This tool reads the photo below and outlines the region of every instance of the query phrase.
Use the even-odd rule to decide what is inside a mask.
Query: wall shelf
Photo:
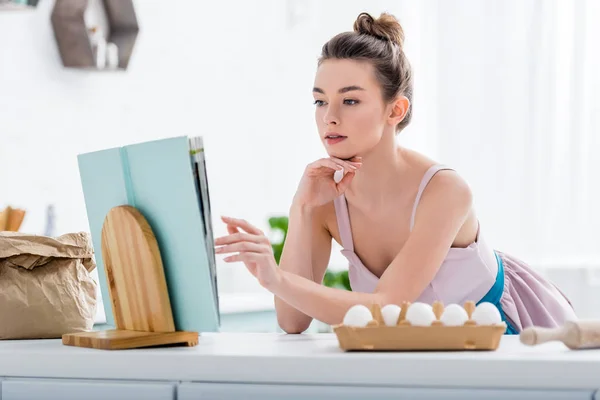
[[[89,69],[116,69],[125,70],[128,66],[139,30],[138,23],[132,0],[96,0],[105,15],[105,28],[104,33],[100,34],[107,42],[116,44],[118,56],[118,62],[112,68],[109,61],[104,68],[105,61],[99,60],[97,56],[104,52],[98,53],[93,43],[93,34],[86,17],[91,3],[89,0],[56,0],[51,16],[51,22],[61,58],[65,67]]]

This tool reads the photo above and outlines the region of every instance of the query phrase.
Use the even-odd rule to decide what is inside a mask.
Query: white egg
[[[450,304],[445,307],[440,319],[443,325],[450,326],[462,326],[468,319],[468,315],[465,309],[461,306],[457,304]]]
[[[382,318],[386,326],[396,326],[400,315],[401,309],[398,305],[392,304],[388,304],[381,309]]]
[[[477,325],[492,325],[501,323],[502,321],[500,313],[498,309],[494,304],[488,302],[484,302],[479,304],[473,312],[471,319],[474,320]]]
[[[343,168],[340,170],[336,170],[334,173],[334,179],[335,183],[339,183],[342,179],[344,176],[344,170]]]
[[[343,321],[343,325],[349,326],[360,327],[365,327],[373,318],[370,309],[363,305],[355,305],[350,308],[345,315]]]
[[[411,304],[408,309],[406,313],[406,319],[411,325],[418,326],[430,326],[436,318],[431,305],[424,303],[417,302]]]

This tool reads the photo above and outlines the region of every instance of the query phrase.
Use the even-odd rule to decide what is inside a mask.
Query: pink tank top
[[[471,300],[478,301],[488,292],[495,282],[498,271],[498,265],[494,250],[487,245],[479,230],[475,242],[465,248],[450,248],[443,262],[436,275],[416,301],[428,303],[438,300],[448,304],[453,303],[462,304],[466,301]],[[341,195],[334,200],[337,221],[343,248],[340,252],[349,260],[349,279],[353,291],[370,293],[374,292],[379,280],[362,262],[354,251],[350,220],[345,196]],[[414,203],[410,223],[410,231],[413,227],[415,214],[422,194],[431,179],[438,171],[452,169],[441,165],[435,165],[428,169],[422,179]]]

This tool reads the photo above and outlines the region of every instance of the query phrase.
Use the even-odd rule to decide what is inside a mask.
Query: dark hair
[[[396,132],[399,132],[409,124],[412,114],[412,105],[413,83],[411,67],[403,51],[404,33],[399,21],[392,14],[382,13],[379,18],[375,19],[368,13],[363,12],[359,15],[354,23],[353,32],[346,32],[338,34],[323,45],[319,64],[328,59],[347,59],[371,62],[375,69],[376,77],[382,88],[384,101],[389,102],[393,100],[399,95],[404,95],[409,99],[410,105],[405,118],[396,126]]]

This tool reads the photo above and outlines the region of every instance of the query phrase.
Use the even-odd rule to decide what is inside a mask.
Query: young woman
[[[300,333],[307,329],[313,318],[329,324],[340,323],[348,309],[355,304],[400,304],[404,301],[430,303],[439,299],[443,304],[486,301],[496,305],[508,327],[506,332],[514,334],[531,325],[553,327],[576,318],[570,303],[556,287],[536,273],[523,262],[507,254],[494,250],[486,240],[473,207],[471,189],[456,172],[398,144],[396,137],[411,121],[412,78],[411,67],[402,49],[404,32],[393,15],[383,14],[377,19],[362,12],[354,23],[354,31],[338,34],[323,46],[314,83],[315,114],[319,135],[330,157],[308,164],[290,208],[289,231],[278,268],[269,241],[261,231],[243,220],[223,216],[229,235],[216,239],[216,252],[222,254],[235,253],[225,258],[227,262],[243,262],[264,287],[274,294],[278,321],[282,329],[289,333]],[[342,252],[348,259],[352,292],[326,287],[321,284],[329,261],[332,239],[343,246]]]

